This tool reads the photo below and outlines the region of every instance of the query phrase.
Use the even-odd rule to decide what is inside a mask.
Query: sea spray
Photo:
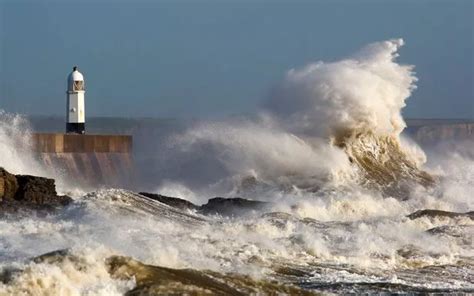
[[[38,154],[35,150],[32,137],[33,131],[28,120],[25,116],[18,114],[12,114],[0,109],[0,167],[4,168],[11,173],[16,174],[32,175],[53,178],[56,180],[57,190],[62,194],[66,193],[72,196],[81,196],[85,192],[75,184],[74,180],[69,180],[66,175],[60,170],[50,167],[46,163],[39,160]]]
[[[403,45],[403,40],[395,39],[371,44],[354,55],[342,60],[328,63],[319,62],[288,71],[283,81],[273,89],[262,110],[254,119],[237,119],[199,124],[173,139],[174,152],[182,155],[181,159],[211,159],[220,170],[218,176],[206,178],[206,185],[215,184],[221,194],[232,193],[245,194],[251,177],[256,186],[272,188],[279,187],[281,191],[304,190],[314,192],[332,187],[349,186],[354,183],[383,192],[387,196],[407,199],[414,184],[429,186],[434,183],[434,178],[421,169],[425,158],[423,152],[415,144],[400,140],[400,134],[406,125],[401,114],[406,100],[415,88],[416,79],[411,65],[400,65],[395,61],[398,49]],[[199,191],[199,184],[185,184]]]
[[[393,135],[398,136],[406,125],[400,112],[415,86],[416,78],[413,72],[413,66],[397,64],[395,59],[398,55],[397,51],[403,44],[403,39],[397,39],[369,44],[353,56],[339,61],[327,63],[323,62],[312,63],[300,69],[290,69],[281,83],[272,90],[270,97],[265,104],[265,108],[274,114],[285,127],[295,133],[331,137],[338,137],[345,134],[357,132],[362,133],[370,132],[376,135]]]
[[[31,291],[36,287],[28,284],[30,280],[34,284],[44,276],[44,287],[53,292],[62,288],[68,291],[92,291],[123,291],[130,283],[117,281],[106,273],[105,259],[115,255],[131,256],[150,265],[174,268],[188,268],[230,274],[250,275],[253,280],[263,279],[296,284],[300,282],[334,284],[338,282],[346,283],[348,291],[359,282],[408,285],[396,291],[405,291],[414,287],[428,289],[473,289],[468,278],[461,279],[460,275],[468,271],[470,259],[473,255],[468,241],[473,229],[473,221],[467,217],[420,217],[412,220],[404,216],[413,209],[414,201],[384,200],[366,195],[352,205],[349,197],[343,202],[334,198],[322,199],[327,208],[326,214],[313,219],[288,208],[287,213],[271,212],[243,219],[221,219],[217,217],[203,217],[175,209],[122,190],[103,190],[91,194],[59,215],[47,217],[23,217],[9,222],[10,227],[1,227],[4,247],[3,267],[11,266],[11,262],[26,261],[26,274],[17,274],[14,280],[0,287],[4,291]],[[58,262],[28,263],[28,258],[52,251],[69,247],[80,258]],[[239,282],[239,276],[228,278]],[[323,213],[319,210],[312,213]]]
[[[31,137],[31,130],[27,120],[25,117],[17,114],[10,114],[0,109],[0,150],[1,158],[0,165],[10,172],[16,174],[24,174],[45,175],[45,172],[38,161],[34,158]]]
[[[322,139],[305,139],[277,128],[265,127],[253,122],[244,121],[242,122],[223,122],[199,125],[176,138],[175,143],[182,153],[200,151],[202,147],[210,147],[214,153],[214,157],[224,167],[224,181],[226,176],[235,181],[232,185],[241,186],[243,181],[253,178],[255,182],[268,188],[278,187],[283,190],[295,187],[316,190],[322,186],[337,181],[336,177],[339,172],[351,173],[348,159],[343,152]]]
[[[341,293],[420,292],[474,292],[472,269],[474,255],[472,250],[473,222],[469,215],[425,216],[413,217],[410,213],[426,208],[462,212],[472,209],[473,160],[468,157],[472,146],[468,146],[446,159],[441,168],[436,168],[436,159],[428,165],[442,177],[433,187],[418,186],[424,155],[417,147],[398,138],[404,123],[399,113],[415,82],[410,66],[400,66],[395,63],[396,51],[403,42],[396,40],[372,44],[358,54],[339,62],[319,65],[323,68],[336,63],[350,79],[338,86],[348,88],[338,95],[325,97],[335,102],[320,102],[307,90],[301,99],[309,104],[282,112],[268,105],[256,119],[232,120],[199,124],[170,138],[168,150],[155,151],[167,162],[167,167],[159,167],[163,174],[160,190],[181,193],[203,202],[210,196],[240,194],[273,202],[270,208],[244,218],[237,217],[204,216],[188,210],[180,210],[124,190],[112,189],[91,192],[58,213],[46,216],[22,216],[0,220],[2,275],[14,266],[22,270],[0,283],[0,293],[34,292],[40,283],[45,293],[96,294],[117,294],[141,284],[129,278],[114,278],[116,267],[107,270],[108,258],[132,257],[144,264],[125,258],[125,272],[131,266],[138,277],[150,279],[150,284],[161,288],[160,279],[147,277],[148,270],[192,269],[204,274],[224,275],[232,287],[237,287],[244,277],[254,285],[263,280],[296,285],[312,291]],[[380,172],[370,173],[372,164],[376,166],[394,165],[389,172],[381,171],[383,180],[394,171],[401,171],[394,179],[412,180],[408,199],[390,197],[376,186],[366,186]],[[69,248],[77,259],[54,262],[33,262],[31,258],[48,252]],[[349,96],[360,91],[360,96],[374,94],[378,110],[362,110],[371,104],[363,98]],[[361,80],[349,74],[360,67],[369,73],[359,76],[371,78]],[[320,114],[314,118],[311,107],[330,106]],[[345,108],[346,104],[360,108],[353,114]],[[383,91],[361,91],[379,85]],[[321,74],[315,69],[302,80]],[[388,186],[383,182],[373,181],[383,189]],[[15,148],[14,140],[5,146]],[[371,166],[364,167],[367,156]],[[340,94],[350,95],[342,100]]]

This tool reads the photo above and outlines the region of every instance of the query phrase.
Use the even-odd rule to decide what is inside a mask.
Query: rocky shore
[[[7,214],[29,211],[34,211],[38,213],[49,213],[68,205],[74,200],[70,196],[58,195],[56,188],[54,179],[36,176],[26,175],[15,175],[0,167],[0,216]],[[199,206],[188,201],[177,197],[172,197],[154,193],[140,192],[139,195],[167,205],[180,210],[191,210],[203,215],[220,215],[226,217],[239,216],[271,208],[270,207],[272,203],[241,198],[226,198],[220,197],[210,198],[207,203]],[[416,219],[422,217],[466,217],[474,220],[474,212],[459,213],[428,209],[423,209],[406,216],[411,219]]]
[[[39,213],[49,213],[59,209],[69,204],[73,201],[70,197],[63,195],[58,195],[54,179],[36,176],[26,175],[15,175],[0,167],[0,216],[2,215],[28,211],[35,211]],[[217,197],[209,199],[206,204],[199,206],[180,198],[151,193],[141,192],[139,194],[143,196],[181,210],[194,210],[198,213],[206,215],[238,216],[250,212],[264,209],[270,203],[239,198],[227,198]]]
[[[136,284],[125,292],[125,296],[144,295],[233,295],[237,296],[244,295],[319,295],[317,293],[289,284],[261,279],[254,279],[248,276],[234,273],[220,273],[207,270],[185,269],[176,269],[145,264],[130,257],[113,255],[103,259],[104,271],[108,273],[112,279],[124,281],[132,281]],[[31,273],[31,268],[12,268],[0,270],[0,283],[11,288],[9,295],[25,294],[25,291],[35,291],[34,295],[50,295],[52,291],[56,291],[54,285],[46,281],[35,280]],[[68,249],[61,249],[44,254],[31,259],[32,262],[46,266],[53,266],[59,269],[63,269],[67,266],[68,271],[79,277],[97,267],[91,261],[76,255]],[[62,290],[60,295],[68,294]]]
[[[42,177],[26,175],[15,175],[10,173],[3,168],[0,167],[0,215],[11,213],[33,210],[40,212],[48,212],[53,211],[71,203],[72,199],[70,197],[62,195],[58,195],[56,191],[55,180]]]
[[[198,295],[251,295],[255,294],[274,295],[319,295],[311,289],[326,289],[336,293],[350,289],[354,283],[324,283],[317,286],[306,285],[300,280],[313,276],[313,273],[274,261],[268,264],[256,256],[249,257],[248,262],[258,262],[256,266],[271,270],[273,279],[261,279],[238,273],[191,268],[173,268],[157,265],[151,265],[115,251],[106,253],[98,259],[75,249],[62,249],[50,247],[51,252],[38,251],[41,256],[31,255],[24,265],[0,267],[0,284],[8,291],[7,295],[19,295],[33,291],[34,295],[52,295],[65,294],[58,283],[66,276],[71,281],[90,280],[99,273],[103,281],[110,279],[130,284],[124,288],[124,295],[179,295],[183,294]],[[118,202],[114,204],[117,208],[107,206],[106,211],[124,207],[127,211],[114,213],[119,219],[123,217],[122,213],[142,214],[145,208],[154,215],[169,215],[169,221],[185,221],[180,219],[173,220],[173,213],[178,211],[181,215],[175,217],[191,216],[204,221],[216,221],[182,211],[190,211],[203,215],[219,215],[225,217],[232,217],[250,214],[268,216],[279,231],[281,221],[288,221],[296,225],[293,221],[301,221],[302,227],[319,227],[314,231],[323,233],[333,225],[334,221],[324,223],[308,218],[299,218],[288,213],[272,212],[272,203],[240,198],[213,197],[201,206],[180,198],[145,192],[138,193],[126,192],[136,197],[137,203],[131,202],[133,199],[122,199],[129,202]],[[0,167],[0,217],[8,213],[10,219],[16,213],[34,214],[41,213],[52,213],[74,202],[70,197],[58,195],[54,179],[25,175],[14,175]],[[449,221],[423,231],[434,240],[440,235],[469,243],[470,223],[464,223],[470,219],[474,219],[474,212],[459,213],[430,209],[425,209],[408,214],[406,219],[429,219],[435,221],[450,219],[459,220],[458,225]],[[430,292],[439,294],[452,292],[447,288],[427,290],[423,287],[381,282],[381,283],[356,283],[354,287],[373,290],[380,292],[407,291],[411,294]],[[395,249],[394,260],[417,264],[424,263],[419,259],[426,254],[424,250],[416,245],[407,243]],[[141,230],[136,224],[118,224],[113,223],[107,228],[100,229],[101,236],[106,230],[123,229],[123,225],[137,232]],[[326,267],[314,265],[314,272],[324,271]],[[101,221],[99,216],[93,222],[93,228]],[[135,205],[141,211],[129,212]],[[54,271],[60,271],[59,277],[55,277]],[[112,235],[114,239],[120,240],[124,238]],[[175,229],[170,229],[171,235],[175,235]],[[298,237],[292,235],[291,239],[297,241]],[[218,227],[229,223],[217,223]],[[54,274],[49,279],[47,272]],[[286,280],[277,282],[274,278]],[[468,293],[472,290],[459,290]],[[99,199],[106,202],[110,199]],[[186,231],[182,236],[190,234]]]

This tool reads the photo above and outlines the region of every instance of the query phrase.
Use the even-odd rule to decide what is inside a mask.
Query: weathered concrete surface
[[[132,150],[133,144],[132,136],[124,135],[82,135],[50,133],[37,133],[32,135],[33,144],[33,148],[37,154],[37,158],[55,175],[64,175],[68,181],[83,186],[101,186],[99,185],[126,187],[132,183],[133,173],[134,171]]]
[[[40,153],[37,158],[49,169],[56,175],[65,175],[67,180],[82,186],[97,186],[101,185],[119,187],[128,187],[132,181],[134,168],[132,154],[126,153]]]
[[[126,135],[84,135],[70,134],[48,133],[37,133],[32,135],[34,149],[38,152],[43,153],[132,153],[132,136]]]

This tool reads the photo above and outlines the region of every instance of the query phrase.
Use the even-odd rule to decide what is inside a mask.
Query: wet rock
[[[55,184],[55,180],[53,179],[27,175],[16,175],[19,186],[19,188],[15,195],[15,199],[19,201],[24,202],[31,204],[38,205],[63,206],[68,204],[72,199],[66,196],[58,196],[56,191]]]
[[[396,251],[397,255],[398,255],[406,259],[412,259],[418,257],[422,257],[423,255],[422,251],[414,245],[410,244],[409,244],[407,245],[406,245]]]
[[[444,225],[436,227],[427,230],[426,232],[430,234],[437,235],[445,235],[458,238],[467,238],[472,241],[473,239],[472,234],[474,234],[474,225]]]
[[[11,174],[4,169],[0,167],[0,201],[13,199],[15,195],[18,190],[18,184],[17,179],[15,175]]]
[[[250,200],[242,198],[228,198],[218,197],[210,199],[205,205],[198,206],[186,200],[174,197],[164,196],[164,195],[142,192],[139,193],[139,194],[178,209],[185,210],[189,209],[194,210],[201,214],[206,215],[236,216],[240,216],[247,213],[265,208],[269,203],[266,202]]]
[[[41,263],[54,264],[60,262],[61,262],[66,258],[71,256],[70,251],[69,249],[60,249],[54,251],[43,254],[32,259],[33,262],[37,263]]]
[[[12,282],[15,278],[17,276],[20,274],[21,274],[22,270],[18,268],[14,267],[4,267],[4,268],[0,270],[0,283],[3,284],[8,284]]]
[[[0,168],[0,214],[11,213],[30,210],[50,211],[64,206],[68,204],[73,200],[70,197],[57,195],[54,179],[40,177],[27,175],[12,175],[2,168]]]
[[[158,194],[149,193],[143,192],[138,193],[141,195],[160,202],[175,208],[182,209],[190,209],[195,210],[199,209],[199,207],[190,202],[186,200],[174,197],[171,197]]]
[[[242,198],[227,198],[217,197],[208,200],[208,203],[203,205],[199,208],[199,212],[206,215],[211,215],[218,214],[224,216],[238,216],[249,212],[253,210],[262,210],[269,204],[266,202],[250,200]]]
[[[415,212],[408,215],[407,217],[413,220],[422,217],[431,217],[429,218],[438,217],[442,217],[453,218],[464,217],[472,219],[474,219],[474,211],[463,213],[451,212],[447,211],[428,209],[424,209],[426,210],[419,210]]]
[[[134,295],[180,295],[184,294],[191,295],[317,295],[315,293],[301,289],[297,287],[278,283],[261,280],[256,280],[244,275],[232,274],[223,274],[206,270],[184,269],[175,269],[158,266],[147,265],[128,257],[116,256],[111,256],[106,261],[107,268],[112,277],[123,280],[128,280],[134,278],[136,282],[136,287],[125,294],[129,296]]]
[[[185,269],[178,269],[146,264],[129,257],[113,255],[100,262],[92,261],[83,255],[74,253],[67,249],[60,249],[32,258],[33,263],[54,266],[67,277],[74,276],[76,281],[84,274],[89,274],[97,269],[97,264],[105,264],[105,268],[112,278],[122,280],[133,280],[136,284],[124,293],[128,296],[137,295],[275,295],[314,295],[318,294],[289,284],[257,279],[244,275],[232,273],[226,274],[207,270]],[[60,295],[56,291],[61,291],[63,296],[65,290],[60,289],[60,283],[52,283],[55,289],[51,289],[51,285],[45,285],[41,279],[36,277],[30,278],[28,274],[31,270],[27,267],[23,269],[15,268],[0,269],[0,283],[11,289],[9,295]],[[29,281],[27,285],[20,285],[18,280],[24,277]]]
[[[108,270],[112,277],[127,280],[134,276],[137,286],[132,290],[127,293],[127,295],[144,295],[179,294],[186,291],[201,294],[243,295],[246,295],[236,289],[222,283],[207,276],[201,272],[189,269],[174,269],[156,266],[147,265],[127,257],[113,256],[106,260]]]

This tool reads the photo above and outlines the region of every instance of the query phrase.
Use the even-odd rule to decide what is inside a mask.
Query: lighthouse
[[[78,71],[77,66],[73,67],[73,71],[69,74],[67,84],[67,110],[66,115],[67,119],[66,128],[66,133],[85,134],[85,103],[84,96],[85,98],[84,78],[82,74]]]
[[[66,132],[38,133],[33,133],[31,137],[32,147],[38,159],[51,174],[65,175],[67,179],[73,180],[78,184],[88,186],[99,187],[103,185],[115,187],[130,187],[126,184],[132,185],[134,168],[133,161],[133,139],[132,135],[116,134],[85,134],[85,90],[84,77],[75,66],[67,78],[66,105]],[[0,192],[2,185],[0,181]]]

